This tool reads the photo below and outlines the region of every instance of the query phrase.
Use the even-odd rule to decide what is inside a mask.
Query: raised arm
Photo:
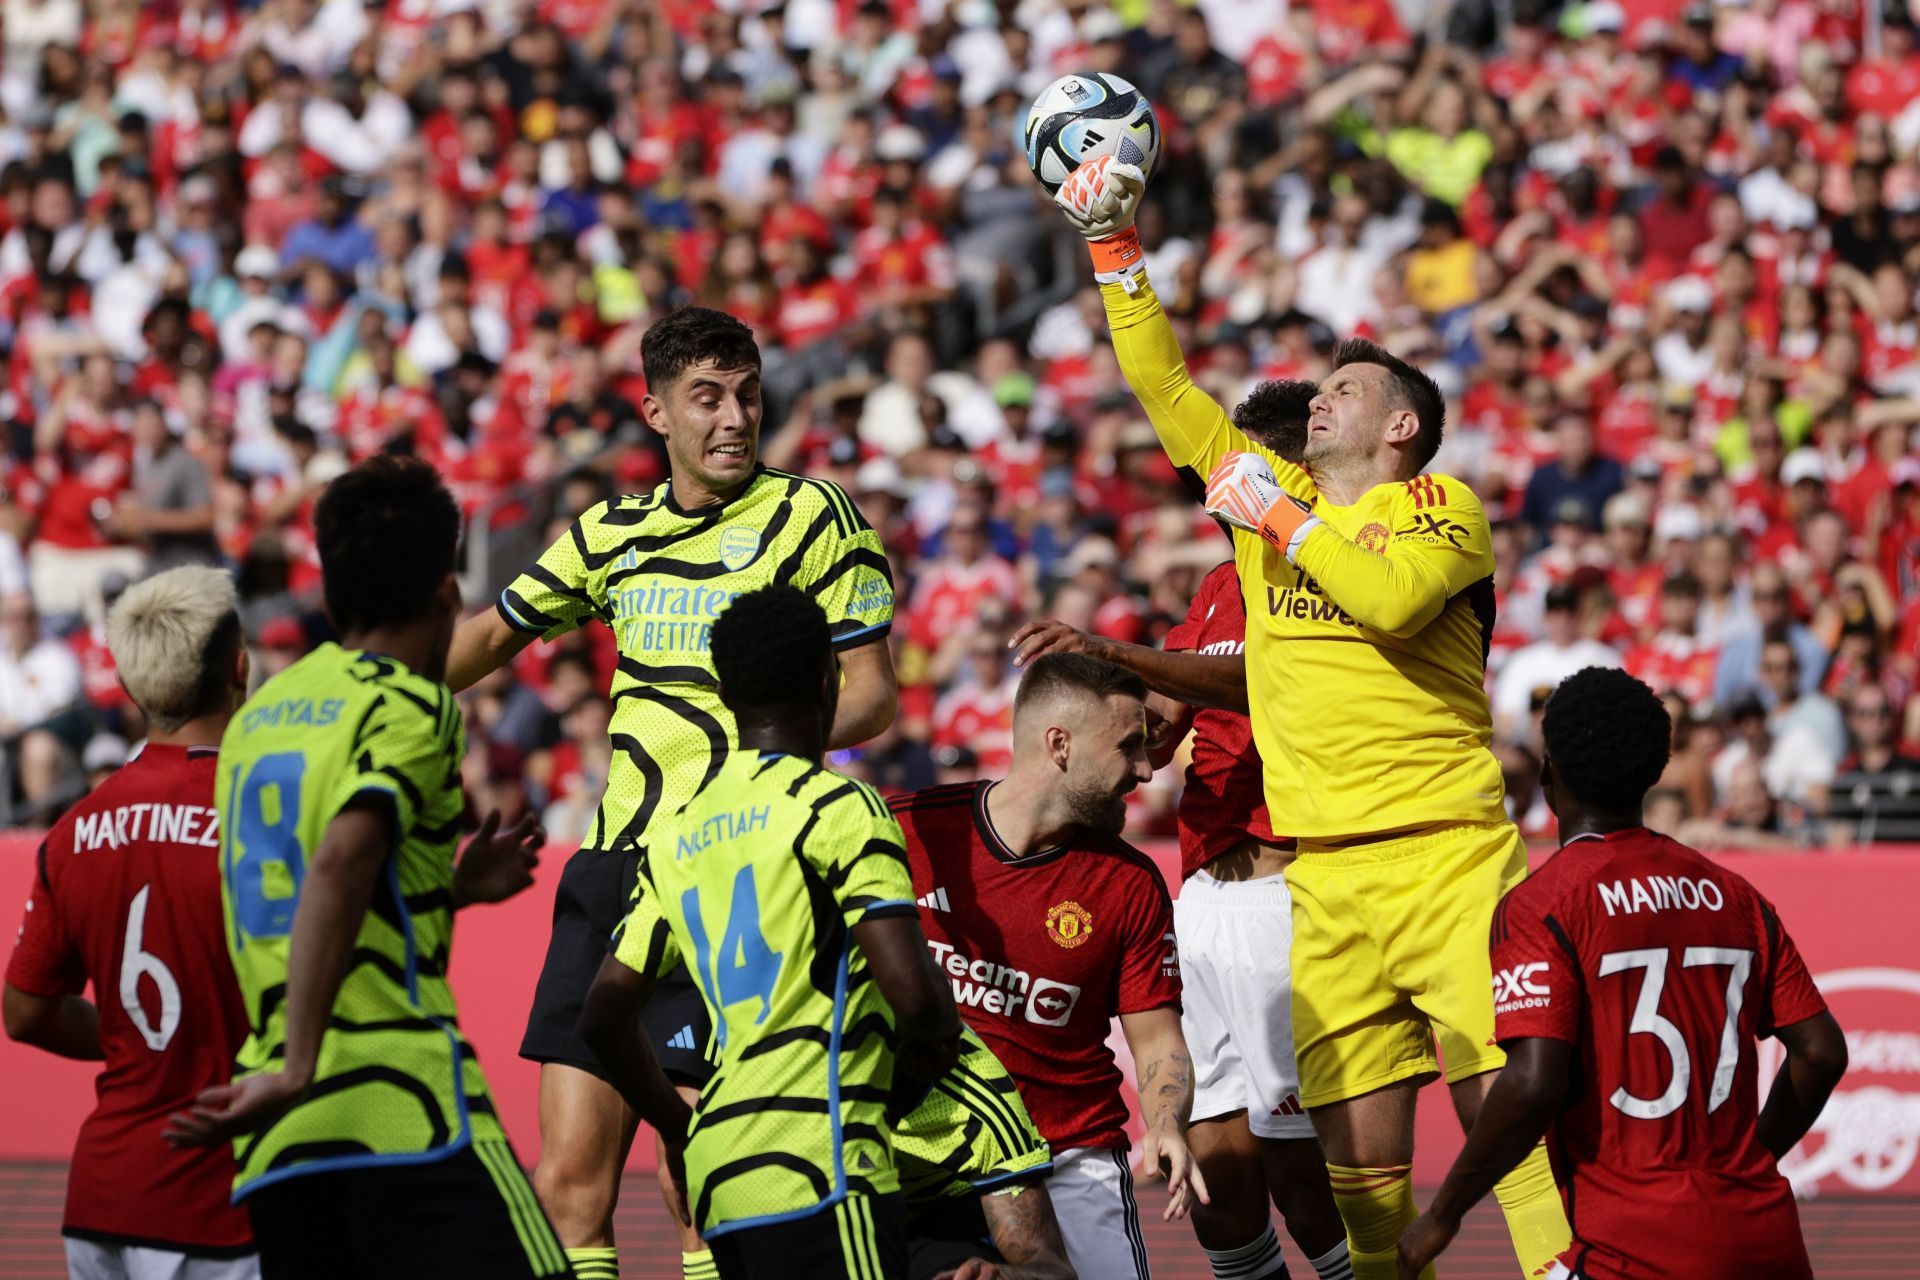
[[[1314,488],[1306,473],[1256,445],[1234,427],[1225,410],[1194,382],[1165,311],[1146,277],[1143,253],[1133,223],[1146,180],[1139,169],[1103,156],[1079,166],[1055,196],[1054,203],[1089,244],[1116,357],[1124,377],[1140,401],[1175,467],[1193,473],[1188,480],[1199,481],[1228,452],[1256,451],[1270,460],[1280,484],[1298,496],[1311,497]]]
[[[1132,670],[1142,678],[1153,692],[1187,705],[1247,713],[1248,705],[1244,655],[1207,655],[1189,652],[1168,652],[1091,635],[1056,620],[1023,624],[1008,643],[1015,650],[1014,665],[1019,668],[1042,656],[1056,652],[1084,653]]]

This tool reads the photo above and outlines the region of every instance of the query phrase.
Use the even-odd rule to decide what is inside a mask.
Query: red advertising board
[[[1847,1032],[1853,1065],[1814,1131],[1784,1166],[1807,1194],[1920,1195],[1920,945],[1915,942],[1914,917],[1920,903],[1920,848],[1786,855],[1736,854],[1721,858],[1775,903]],[[463,1023],[478,1050],[502,1115],[524,1161],[537,1155],[537,1069],[516,1054],[547,938],[553,888],[567,851],[551,850],[542,862],[539,885],[511,903],[461,913],[452,965]],[[57,1159],[66,1156],[79,1121],[91,1105],[94,1069],[0,1040],[0,1078],[7,1086],[0,1104],[0,1159]],[[1459,1133],[1443,1089],[1427,1089],[1420,1110],[1416,1180],[1435,1183],[1459,1147]],[[0,835],[0,916],[20,910],[31,878],[36,840],[28,835]],[[1168,876],[1177,876],[1177,851],[1171,847],[1149,849]],[[632,1163],[650,1168],[651,1148],[643,1142]],[[1762,1080],[1769,1080],[1778,1057],[1763,1052]]]

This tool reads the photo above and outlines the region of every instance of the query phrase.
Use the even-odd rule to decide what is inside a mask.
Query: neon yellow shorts
[[[1505,1054],[1495,1045],[1489,945],[1490,916],[1502,896],[1528,872],[1524,842],[1513,823],[1440,824],[1403,838],[1333,847],[1304,840],[1285,874],[1293,898],[1293,1025],[1303,1104],[1309,1108],[1358,1097],[1401,1080],[1429,1081],[1439,1075],[1443,1059],[1450,1083],[1503,1066]]]

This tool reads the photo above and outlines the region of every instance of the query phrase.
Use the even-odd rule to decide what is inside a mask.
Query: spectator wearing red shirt
[[[1647,641],[1627,651],[1624,661],[1625,669],[1659,693],[1676,692],[1694,706],[1710,700],[1718,656],[1717,648],[1702,643],[1696,635],[1701,589],[1698,579],[1684,572],[1668,577],[1660,588],[1658,629]]]
[[[909,603],[907,633],[923,650],[938,650],[943,639],[971,621],[989,601],[1010,601],[1018,597],[1018,579],[1012,564],[990,551],[986,514],[972,505],[959,507],[941,536],[942,550],[938,559],[925,567],[915,582]]]
[[[1657,153],[1653,162],[1653,184],[1638,214],[1649,270],[1658,278],[1670,277],[1684,268],[1696,248],[1711,236],[1708,212],[1715,191],[1694,169],[1676,147],[1666,146]]]

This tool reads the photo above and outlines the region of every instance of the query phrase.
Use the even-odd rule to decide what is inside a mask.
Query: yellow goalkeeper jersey
[[[1246,648],[1251,716],[1264,771],[1264,789],[1276,830],[1313,840],[1337,840],[1446,822],[1505,820],[1503,774],[1490,748],[1491,718],[1483,675],[1494,621],[1493,556],[1485,511],[1467,485],[1437,473],[1374,487],[1352,505],[1338,506],[1319,494],[1309,473],[1251,442],[1190,376],[1170,323],[1143,276],[1132,295],[1116,283],[1101,289],[1117,359],[1175,465],[1201,483],[1225,453],[1248,450],[1266,458],[1284,489],[1308,502],[1323,522],[1300,546],[1297,567],[1259,536],[1235,531],[1234,549],[1248,614]]]

